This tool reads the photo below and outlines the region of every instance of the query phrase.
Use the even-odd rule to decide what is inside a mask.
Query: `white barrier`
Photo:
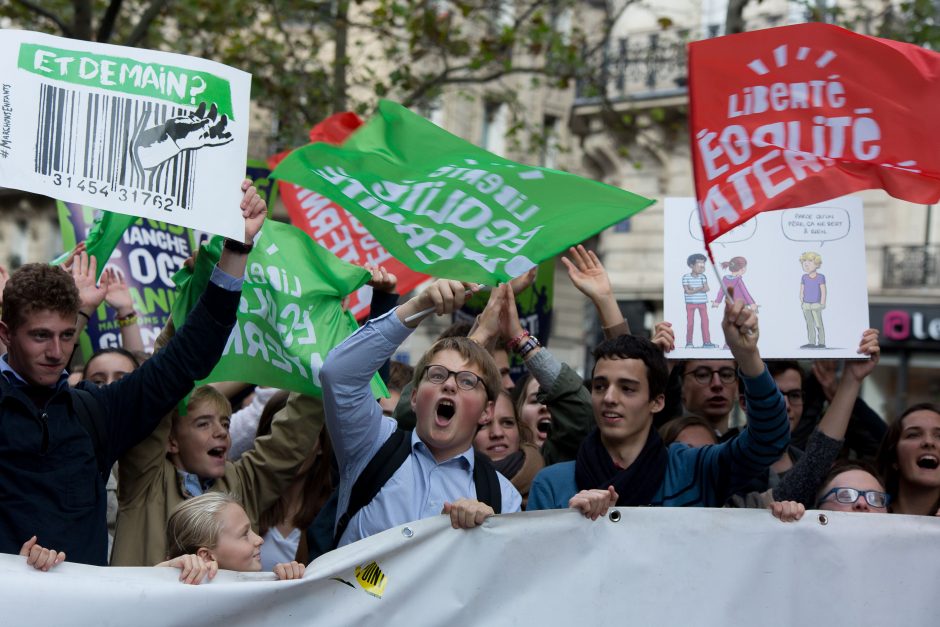
[[[538,512],[497,517],[475,531],[452,530],[446,517],[438,517],[395,528],[329,554],[312,563],[304,580],[277,583],[270,574],[220,573],[214,582],[193,587],[178,583],[176,570],[151,568],[101,568],[65,563],[45,574],[28,568],[21,556],[0,555],[0,625],[76,625],[324,625],[608,625],[936,625],[940,611],[940,518],[827,513],[810,512],[798,523],[781,523],[762,510],[622,508],[619,522],[604,518],[592,523],[573,511]]]

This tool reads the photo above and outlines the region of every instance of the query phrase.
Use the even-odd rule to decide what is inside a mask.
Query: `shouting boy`
[[[407,457],[368,503],[350,514],[350,503],[357,480],[386,442],[398,433],[395,421],[383,415],[370,390],[369,381],[378,368],[412,332],[428,309],[442,316],[462,307],[469,286],[458,281],[438,280],[417,296],[383,316],[370,321],[330,352],[320,372],[326,420],[340,469],[336,533],[339,547],[401,524],[445,513],[450,515],[454,528],[470,528],[480,525],[488,515],[520,511],[521,496],[508,480],[493,471],[498,481],[498,508],[478,500],[477,477],[488,462],[483,455],[475,455],[471,445],[482,417],[492,419],[496,397],[501,389],[500,373],[487,350],[465,337],[439,339],[422,357],[415,368],[410,402],[416,415],[416,428],[407,437]]]

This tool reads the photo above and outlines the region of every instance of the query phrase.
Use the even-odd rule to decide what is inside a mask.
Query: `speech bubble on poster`
[[[757,229],[757,220],[752,220],[733,229],[716,240],[715,244],[727,244],[743,242],[753,237]],[[689,218],[689,231],[693,239],[704,242],[704,238],[699,216],[696,211],[691,211]]]
[[[817,243],[821,247],[828,241],[834,241],[845,238],[851,230],[851,220],[848,212],[844,209],[825,206],[815,206],[807,208],[783,210],[781,218],[781,226],[784,236],[791,241]]]

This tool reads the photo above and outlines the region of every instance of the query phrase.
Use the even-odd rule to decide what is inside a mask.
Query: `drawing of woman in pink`
[[[722,283],[725,289],[719,290],[716,300],[712,304],[713,309],[718,306],[724,298],[725,292],[733,290],[733,298],[736,300],[743,300],[749,308],[757,311],[759,307],[745,285],[743,280],[743,276],[747,269],[747,259],[741,256],[735,256],[728,261],[720,263],[722,270],[727,270],[731,274],[725,274],[722,278]]]

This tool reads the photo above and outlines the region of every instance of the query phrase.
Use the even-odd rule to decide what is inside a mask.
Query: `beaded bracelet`
[[[517,352],[519,345],[524,341],[531,336],[527,330],[523,330],[520,335],[508,341],[507,345],[513,352]]]
[[[132,313],[122,318],[117,318],[118,327],[122,328],[130,326],[138,323],[136,312],[132,312]]]

